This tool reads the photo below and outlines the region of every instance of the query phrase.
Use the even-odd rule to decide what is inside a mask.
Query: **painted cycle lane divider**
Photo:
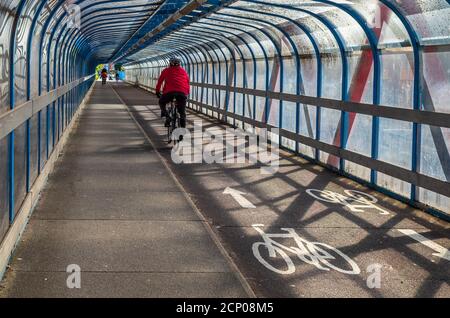
[[[408,236],[431,249],[435,251],[436,252],[431,255],[450,261],[450,253],[448,249],[436,243],[420,234],[413,230],[407,229],[399,229],[398,231],[402,233],[403,234]]]

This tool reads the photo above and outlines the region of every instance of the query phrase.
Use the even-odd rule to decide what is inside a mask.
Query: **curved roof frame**
[[[289,35],[284,31],[283,34],[289,41],[291,45],[295,50],[294,52],[297,68],[296,94],[304,94],[301,75],[301,64],[299,56],[299,52],[297,51],[296,44],[292,42]],[[296,21],[288,17],[286,17],[273,13],[265,12],[261,14],[269,16],[273,16],[282,19],[286,20],[296,26],[300,29],[306,34],[304,27]],[[321,72],[321,61],[317,44],[313,37],[309,34],[310,35],[308,38],[312,45],[314,49],[315,54],[317,63],[317,70]],[[300,108],[299,109],[300,104],[298,102],[296,105],[296,116],[298,119]],[[300,132],[299,122],[297,120],[296,129],[296,133]],[[267,82],[268,80],[268,72],[266,75]],[[282,124],[282,116],[280,119],[281,122],[280,125]],[[269,86],[267,85],[266,89],[269,89]],[[280,110],[280,115],[282,113]],[[321,80],[317,82],[321,82]]]
[[[318,14],[306,9],[302,9],[287,5],[278,5],[276,6],[292,9],[307,14],[319,20],[326,25],[329,30],[334,36],[341,50],[342,71],[342,100],[348,100],[349,96],[348,92],[349,86],[349,66],[346,54],[347,46],[343,35],[335,25],[327,18],[322,14]],[[379,104],[381,88],[381,59],[377,49],[378,40],[372,30],[369,29],[364,22],[362,17],[352,9],[340,4],[335,3],[334,5],[351,16],[364,31],[368,40],[369,41],[374,59],[374,87],[373,100],[374,104]],[[348,122],[349,120],[347,112],[341,112],[341,121],[340,125],[341,129],[340,147],[345,149],[348,138]],[[256,0],[243,0],[242,2],[256,3],[260,4],[269,5],[269,3]],[[378,127],[378,119],[373,122],[373,131],[377,131]],[[279,127],[283,127],[283,124],[281,120],[283,118],[282,109],[280,109],[280,118]],[[372,147],[372,155],[377,157],[378,149]],[[317,2],[321,2],[328,5],[332,2],[324,0],[317,0]],[[256,11],[248,9],[240,8],[245,11],[248,12],[256,13]],[[341,169],[344,167],[344,161],[341,159],[340,165]],[[372,177],[375,178],[376,172],[372,169]],[[296,131],[299,133],[300,127],[296,127]],[[299,87],[299,79],[297,79],[297,87]],[[299,111],[299,107],[297,107],[297,111]]]
[[[215,13],[218,15],[225,15],[238,19],[242,19],[246,20],[257,21],[260,23],[266,23],[267,25],[267,21],[259,19],[251,18],[243,16],[234,16],[229,14]],[[272,43],[275,48],[277,49],[280,62],[280,65],[283,73],[283,62],[281,58],[281,50],[274,39],[272,37],[271,39]],[[286,36],[290,43],[292,48],[294,49],[293,55],[297,57],[298,57],[298,52],[296,51],[296,47],[294,43],[292,41],[287,33],[282,30],[278,28],[278,30],[282,32]],[[265,35],[270,37],[269,33],[267,33],[266,31],[255,28],[259,31],[262,32],[266,32],[265,34]],[[249,27],[253,27],[254,29],[254,26],[244,23],[241,24]],[[277,28],[276,25],[269,23],[271,26]],[[299,66],[300,64],[297,58],[297,65]],[[188,29],[192,28],[192,26],[191,26],[186,29]],[[281,87],[281,91],[282,89],[284,87]],[[234,23],[236,24],[235,20]],[[297,87],[299,87],[298,84]],[[268,114],[268,112],[265,113]],[[281,111],[280,114],[282,113]]]
[[[158,24],[154,23],[153,24],[152,32],[145,33],[139,40],[134,41],[134,45],[129,45],[129,49],[123,49],[115,55],[111,60],[111,62],[115,62],[120,61],[124,63],[126,62],[126,57],[134,54],[155,41],[155,39],[160,38],[175,30],[179,29],[204,16],[228,4],[235,2],[237,0],[192,0],[186,3],[186,1],[182,1],[168,0],[167,2],[175,1],[179,10],[172,15],[171,21],[166,21],[162,22],[160,18]],[[151,24],[152,20],[148,22]],[[185,6],[180,7],[185,4]]]
[[[378,39],[372,28],[367,26],[367,21],[361,16],[359,12],[353,9],[350,5],[326,0],[318,0],[314,2],[322,3],[331,7],[335,7],[349,15],[363,30],[369,43],[372,52],[374,69],[373,80],[373,105],[379,105],[381,97],[381,52],[378,48]],[[422,56],[423,44],[420,43],[420,38],[417,32],[408,20],[406,16],[402,15],[401,8],[396,4],[386,0],[378,0],[385,6],[401,21],[408,34],[414,57],[414,74],[413,105],[414,109],[421,109],[421,99],[420,94],[421,90],[422,72]],[[340,45],[342,63],[344,72],[342,86],[342,100],[348,100],[348,95],[347,90],[349,89],[348,84],[348,62],[345,61],[347,48],[343,39],[339,34],[336,27],[325,16],[311,12],[310,14],[324,23],[333,34]],[[269,6],[277,6],[299,11],[302,11],[302,9],[288,5],[271,3],[255,0],[256,1],[249,0],[241,2],[259,3]],[[302,29],[314,44],[314,36],[305,24]],[[373,134],[378,133],[378,118],[373,118]],[[419,137],[419,125],[414,123],[414,135],[417,140]],[[373,144],[371,157],[378,158],[378,152]],[[320,46],[314,46],[316,57],[320,54]],[[418,158],[413,159],[413,169],[417,171],[417,164]],[[417,143],[414,143],[413,149],[413,153],[418,154]],[[374,170],[371,174],[371,182],[374,182],[375,176]],[[342,125],[344,135],[346,131],[345,122]],[[320,96],[321,92],[321,88],[318,83],[318,95]],[[268,15],[268,13],[259,12],[263,15]],[[304,14],[308,10],[303,9]],[[346,140],[345,134],[342,140]],[[316,59],[320,62],[320,57]],[[202,23],[201,19],[198,24]],[[413,192],[413,198],[415,197]]]
[[[84,47],[81,47],[81,50],[86,53],[84,53],[85,56],[89,56],[89,58],[94,54],[95,54],[95,52],[98,47],[99,46],[95,46],[88,49]],[[109,44],[114,44],[114,42],[107,42]],[[56,5],[54,11],[58,10],[57,9],[57,6]],[[83,43],[84,45],[84,42],[80,42],[78,41],[75,43]],[[94,6],[96,4],[91,4],[90,7]],[[106,43],[104,42],[102,42],[102,46],[103,45]],[[102,3],[98,3],[98,4],[102,4],[105,2],[100,2]],[[120,0],[118,2],[122,1],[124,0]],[[111,33],[109,34],[113,34],[115,33]],[[83,1],[78,1],[81,2]],[[96,40],[95,38],[94,40]],[[87,40],[86,42],[88,42]],[[93,52],[91,51],[95,51]],[[61,24],[61,21],[60,22]],[[97,25],[98,27],[98,24]],[[100,34],[100,31],[99,32]]]
[[[420,37],[410,22],[402,13],[402,9],[391,1],[385,0],[378,0],[384,5],[390,9],[398,18],[402,22],[410,37],[414,52],[417,61],[420,62],[420,55],[416,53],[423,47],[420,41]],[[351,16],[363,29],[368,39],[373,51],[375,52],[374,56],[380,57],[378,53],[374,48],[376,39],[373,33],[373,31],[366,27],[364,19],[356,11],[352,9],[350,5],[327,0],[315,0],[315,2],[322,3],[332,7],[338,8]],[[52,11],[46,20],[45,26],[48,28],[50,22],[58,11],[63,11],[61,15],[68,15],[61,7],[65,4],[64,0],[59,0],[53,7]],[[287,5],[256,0],[245,0],[244,2],[267,5],[265,6],[281,7],[294,9],[300,9]],[[98,1],[93,3],[89,3],[82,9],[84,10],[92,8],[96,6],[111,4],[111,2],[115,2],[119,3],[125,0],[110,0],[108,1]],[[94,21],[89,25],[89,35],[95,35],[94,31],[90,31],[97,28],[99,33],[104,29],[100,29],[101,23],[104,19],[104,18],[99,21]],[[161,4],[159,1],[154,3],[140,4],[131,4],[122,8],[139,8],[143,6],[154,7]],[[420,95],[416,92],[420,91],[420,87],[415,86],[414,93],[414,108],[420,108]],[[149,15],[140,15],[139,12],[132,11],[130,12],[116,12],[116,14],[122,14],[128,17],[142,17],[142,20]],[[33,20],[33,30],[45,5],[44,1],[36,11]],[[379,81],[374,81],[374,86],[377,86],[374,90],[374,100],[379,99],[379,94],[380,86]],[[97,10],[91,10],[88,12],[83,12],[82,20],[95,14]],[[95,46],[92,48],[80,48],[81,51],[87,54],[93,50],[98,50],[99,46]],[[307,26],[303,26],[302,31],[306,34],[308,34],[308,38],[313,39],[313,35],[309,32]],[[201,14],[205,12],[202,8],[201,13],[196,13],[188,17],[193,21],[195,17],[201,16]],[[378,58],[373,61],[376,69],[375,73],[379,73]],[[98,40],[98,38],[89,37],[84,41],[89,42],[89,40]],[[259,12],[263,15],[276,15],[268,12]],[[180,24],[176,24],[168,29],[176,29]],[[81,4],[87,0],[80,0],[75,2],[77,4]],[[416,78],[415,85],[420,85],[420,82]],[[109,45],[114,45],[113,41],[109,42],[105,42]],[[420,67],[415,66],[415,71],[420,70]],[[25,2],[21,1],[20,3],[23,8]],[[124,29],[119,28],[117,32],[122,32]],[[114,32],[115,23],[111,24]],[[419,76],[418,72],[414,72],[416,77]],[[166,33],[170,33],[172,31],[167,29]],[[29,43],[31,43],[33,39],[29,38]],[[115,20],[118,16],[110,18]],[[107,8],[97,9],[101,11]],[[184,17],[179,19],[181,20],[187,19]],[[81,43],[77,41],[74,43],[78,44]],[[108,27],[108,23],[103,26]],[[46,34],[43,30],[42,35]],[[145,46],[151,39],[144,44]],[[230,9],[235,7],[226,7]],[[242,8],[241,9],[249,10],[250,9]],[[113,35],[117,33],[108,33]],[[300,25],[298,22],[296,25]]]
[[[209,37],[212,33],[213,34],[217,35],[217,29],[201,27],[201,28],[192,25],[183,30],[186,32],[193,29],[195,30],[195,32],[201,33],[205,33],[205,29],[210,30],[206,33]],[[277,47],[279,50],[279,55],[281,54],[281,50],[272,36],[266,31],[262,31],[263,34],[271,41],[273,45]],[[247,42],[242,38],[241,37],[241,41],[248,47],[251,52],[251,54],[254,58],[254,53],[253,53],[251,48]],[[241,54],[241,59],[243,64],[244,70],[245,68],[245,59],[243,54]],[[243,79],[243,87],[246,87],[245,79]],[[253,26],[247,23],[246,25],[253,28]],[[259,19],[258,20],[259,22],[263,22],[263,20]],[[234,44],[236,48],[239,45],[235,44]],[[189,32],[189,36],[193,35]],[[162,44],[158,41],[158,45]],[[241,17],[235,16],[239,19]],[[258,30],[256,31],[261,31],[261,30],[256,29]],[[236,108],[234,103],[234,108]],[[266,58],[266,62],[267,64],[267,60]],[[236,76],[236,72],[235,74],[235,78]],[[265,77],[268,78],[268,76]],[[236,99],[233,100],[236,101]],[[232,39],[227,39],[230,40]]]
[[[60,59],[66,60],[65,57],[57,59],[56,56],[57,53],[59,40],[64,31],[68,31],[64,37],[63,43],[66,43],[65,39],[66,39],[69,30],[65,30],[66,25],[62,28],[57,27],[62,23],[65,16],[63,13],[60,18],[56,23],[50,36],[48,47],[47,51],[49,51],[52,40],[56,31],[59,30],[60,32],[55,45],[54,63],[53,74],[54,74],[53,87],[56,87],[56,62],[62,60]],[[100,21],[95,21],[92,23],[88,24],[88,26],[95,26],[98,31],[100,26],[110,24],[107,22],[101,22],[105,20],[104,18]],[[50,74],[49,70],[50,66],[50,55],[47,54],[47,82],[49,85],[49,78]],[[103,1],[86,6],[86,8],[92,8],[96,6],[105,4],[109,4],[110,2]],[[108,35],[113,35],[114,33],[110,31],[119,29],[117,24],[113,25],[115,26],[104,29],[109,31]],[[87,13],[85,17],[102,11],[105,8],[93,10]],[[78,34],[75,31],[79,31],[78,33],[80,37],[83,36],[83,32],[78,29],[74,29],[72,34]],[[115,7],[115,9],[127,9],[131,6],[118,6],[120,7]],[[135,15],[129,16],[130,12],[126,12],[127,16],[134,18],[141,15]],[[137,28],[140,21],[140,19],[137,23],[135,18],[133,24],[128,25],[132,25],[136,24]],[[115,41],[109,41],[105,43],[113,45],[115,44]],[[61,70],[61,66],[58,76],[58,78],[60,84]],[[90,17],[87,21],[93,20],[97,17]],[[47,91],[51,87],[47,84]],[[119,31],[124,31],[128,29],[124,28]],[[115,2],[120,2],[124,0],[120,0],[118,1],[112,1]],[[62,70],[63,76],[64,78],[64,70]],[[154,7],[153,3],[149,6]],[[84,1],[79,1],[76,3],[80,3]],[[115,14],[106,14],[112,16]],[[83,47],[79,50],[83,51]],[[144,15],[142,19],[145,19]],[[59,62],[58,65],[62,65]],[[102,43],[104,46],[105,42]],[[57,9],[56,7],[54,13]],[[102,28],[101,30],[97,32],[101,32]]]
[[[46,22],[46,27],[43,28],[47,30],[49,24],[53,17],[58,11],[62,12],[61,16],[67,16],[65,10],[61,8],[64,3],[63,1],[60,1],[54,8]],[[123,2],[123,0],[113,0],[111,1],[102,1],[91,4],[89,4],[85,7],[83,9],[85,10],[98,6],[106,4],[110,4],[112,2]],[[101,12],[106,8],[101,8],[103,9],[99,9],[88,12],[83,16],[81,17],[83,18],[97,12]],[[76,4],[81,4],[85,1],[83,0],[79,1],[77,1]],[[130,8],[130,6],[124,6],[124,8]],[[154,7],[153,3],[152,5],[151,3],[150,7]],[[61,22],[63,20],[60,20],[60,24]],[[54,29],[56,29],[56,25]]]
[[[124,2],[124,0],[113,0],[109,1],[102,1],[94,3],[89,4],[85,7],[83,9],[86,13],[82,17],[85,21],[95,21],[87,25],[88,26],[87,30],[89,31],[91,29],[88,27],[97,27],[100,25],[109,26],[109,30],[113,29],[117,27],[117,23],[109,23],[104,19],[100,19],[100,21],[95,17],[85,18],[91,15],[98,13],[103,13],[105,9],[104,7],[86,12],[87,11],[86,10],[106,4],[110,4],[115,2],[117,3]],[[135,11],[133,12],[125,12],[124,14],[131,18],[132,22],[127,24],[133,27],[136,23],[135,17],[140,17],[145,20],[148,16],[148,14],[139,14],[139,11]],[[140,7],[136,6],[124,5],[126,6],[115,6],[114,9],[128,9],[131,7]],[[56,32],[63,20],[59,19],[53,29]],[[108,16],[113,17],[118,13],[116,12],[112,13],[104,13],[103,16]],[[79,35],[78,36],[82,37],[85,32],[85,29],[75,29],[79,31]],[[139,6],[141,7],[146,6],[155,8],[154,2],[150,4]],[[80,0],[75,3],[80,6],[85,0]],[[57,6],[54,8],[54,12],[62,8]],[[68,15],[63,11],[61,18]],[[118,44],[115,42],[108,42],[109,45]],[[132,13],[138,13],[135,15]],[[139,27],[137,24],[135,27]],[[86,28],[86,24],[84,27]],[[129,15],[132,14],[132,16]],[[108,21],[111,22],[111,20]]]
[[[289,37],[288,39],[290,43],[291,48],[293,51],[293,55],[296,60],[296,64],[299,70],[300,65],[299,56],[297,49],[295,45],[287,33],[278,26],[272,23],[265,20],[246,16],[242,18],[238,15],[227,14],[217,13],[219,15],[223,15],[252,22],[256,22],[268,25],[276,30]],[[280,45],[276,41],[277,36],[272,34],[270,29],[258,29],[258,31],[264,34],[268,38],[269,38],[272,44],[275,48],[277,52],[277,57],[279,62],[280,68],[280,76],[283,77],[285,68],[284,63],[282,56],[282,49]],[[267,124],[268,120],[270,99],[266,97],[265,107],[266,111],[265,112],[266,116],[265,121]],[[246,22],[240,22],[237,24],[249,27],[254,27],[253,25]],[[283,107],[283,101],[280,100],[280,105],[279,117],[281,116]],[[280,81],[280,92],[284,91],[283,81]],[[299,71],[297,74],[297,81],[300,77]],[[236,10],[241,11],[240,8],[236,8]],[[235,25],[238,22],[234,22]]]
[[[268,70],[269,68],[269,61],[268,54],[266,49],[259,41],[255,34],[238,28],[227,26],[224,30],[218,29],[219,32],[226,33],[239,38],[249,49],[252,55],[254,68],[253,73],[253,88],[257,90],[258,82],[258,77],[255,75],[258,74],[258,64],[255,57],[255,54],[249,43],[242,37],[239,34],[239,32],[244,34],[255,41],[255,42],[259,47],[264,57],[265,69]],[[269,72],[265,71],[265,89],[268,90],[270,89],[270,85]],[[253,96],[253,103],[252,118],[256,120],[256,96]],[[203,24],[216,27],[218,26],[215,24],[202,21],[197,24]],[[228,30],[233,30],[238,31],[238,34],[234,33]],[[207,20],[214,19],[209,17],[205,19]],[[245,116],[245,107],[243,116]]]
[[[233,60],[233,66],[236,71],[237,67],[237,62],[238,60],[235,55],[234,51],[233,46],[238,53],[243,64],[244,70],[245,68],[244,60],[244,55],[243,51],[239,48],[233,40],[221,34],[216,33],[207,28],[203,28],[196,30],[196,34],[207,34],[208,38],[212,38],[226,46],[231,55]],[[233,77],[233,81],[235,88],[237,85],[237,72],[234,72]],[[226,99],[227,103],[226,104],[228,108],[228,102],[230,98],[230,92],[227,92]],[[228,77],[228,72],[227,75],[227,84],[231,84]],[[231,47],[225,42],[229,42],[233,45]],[[198,72],[198,67],[197,70],[197,78],[199,77]],[[191,26],[188,28],[190,29],[193,27]],[[234,97],[236,96],[236,93],[234,93]],[[233,107],[235,108],[235,102]],[[236,99],[234,98],[234,102]]]

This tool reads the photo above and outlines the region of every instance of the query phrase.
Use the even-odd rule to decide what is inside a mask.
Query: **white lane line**
[[[437,252],[431,255],[436,256],[447,260],[450,261],[450,253],[448,249],[430,240],[413,230],[407,229],[401,229],[397,230],[399,231],[403,234],[409,236],[415,240]]]
[[[243,196],[247,194],[229,187],[227,187],[223,193],[223,194],[227,194],[232,196],[241,206],[242,207],[248,209],[256,209],[256,206],[255,206],[248,200]]]

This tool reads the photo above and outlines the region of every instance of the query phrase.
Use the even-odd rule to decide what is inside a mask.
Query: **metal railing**
[[[249,125],[253,127],[270,129],[275,128],[279,129],[280,136],[316,149],[326,153],[382,173],[422,188],[450,197],[450,183],[439,179],[368,156],[337,146],[326,143],[315,138],[308,137],[286,129],[282,128],[245,116],[240,115],[222,108],[212,106],[189,98],[189,103],[200,108],[196,110],[209,115],[203,110],[208,110],[220,114],[219,119],[225,122],[230,118]],[[450,128],[450,113],[444,113],[394,107],[353,102],[283,93],[221,85],[192,82],[191,86],[214,90],[216,93],[220,91],[230,94],[235,92],[245,95],[261,97],[295,103],[299,106],[308,105],[365,115],[439,127]],[[347,173],[339,171],[345,175],[363,182],[389,194],[394,194],[398,199],[398,195]],[[408,198],[403,198],[406,202],[427,208],[423,203],[412,201]],[[138,83],[141,87],[154,92],[154,88]],[[314,158],[306,157],[311,160],[322,165],[327,165]],[[446,219],[446,215],[442,215],[437,211],[433,210]],[[137,83],[127,81],[132,85]]]
[[[53,90],[24,103],[5,113],[0,116],[0,139],[1,139],[7,136],[17,128],[44,108],[57,100],[79,85],[91,79],[95,75],[91,75],[77,80]]]

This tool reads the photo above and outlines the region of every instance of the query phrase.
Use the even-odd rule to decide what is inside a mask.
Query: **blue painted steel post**
[[[18,6],[15,14],[14,21],[11,27],[10,46],[10,51],[9,66],[10,76],[9,81],[10,97],[9,101],[11,110],[15,109],[15,68],[16,46],[16,37],[18,22],[21,16],[26,0],[21,0]],[[15,133],[16,132],[12,131],[9,136],[9,142],[8,146],[9,152],[8,162],[9,180],[9,221],[11,225],[14,221],[15,215]]]
[[[292,49],[291,53],[294,58],[296,62],[296,94],[300,95],[301,71],[301,64],[298,50],[294,42],[288,33],[284,29],[273,23],[266,20],[259,19],[255,18],[251,18],[246,16],[245,19],[256,21],[263,24],[268,24],[273,28],[279,31],[288,41]],[[242,11],[246,12],[257,13],[278,18],[285,19],[289,21],[289,19],[282,16],[276,14],[263,12],[259,12],[245,8],[239,7],[233,7],[233,9]],[[283,100],[279,100],[279,128],[283,130],[283,115],[284,105]],[[284,91],[284,72],[283,63],[281,61],[280,65],[280,92],[283,93]],[[297,102],[296,119],[296,128],[298,125],[298,109],[299,105]],[[280,133],[279,138],[279,145],[282,146],[282,138]],[[279,53],[280,57],[280,61],[283,59],[281,49],[280,47]]]
[[[43,9],[46,2],[42,1],[38,8],[34,17],[28,34],[27,53],[27,57],[26,61],[27,65],[27,100],[30,101],[31,99],[31,60],[32,46],[33,36],[37,23],[39,17]],[[31,147],[30,124],[30,120],[27,120],[26,125],[26,144],[27,150],[26,173],[26,187],[28,193],[31,187],[30,182],[30,165]]]
[[[385,0],[380,0],[385,6],[392,10],[393,13],[400,19],[408,34],[413,49],[414,61],[414,72],[413,105],[413,109],[417,110],[421,110],[422,104],[422,100],[421,98],[423,74],[422,47],[418,35],[407,18],[403,15],[397,6]],[[413,139],[412,146],[412,157],[411,170],[417,173],[420,169],[421,145],[421,125],[413,122],[413,128],[412,135]],[[413,183],[411,185],[410,201],[413,203],[417,201],[418,189]]]

